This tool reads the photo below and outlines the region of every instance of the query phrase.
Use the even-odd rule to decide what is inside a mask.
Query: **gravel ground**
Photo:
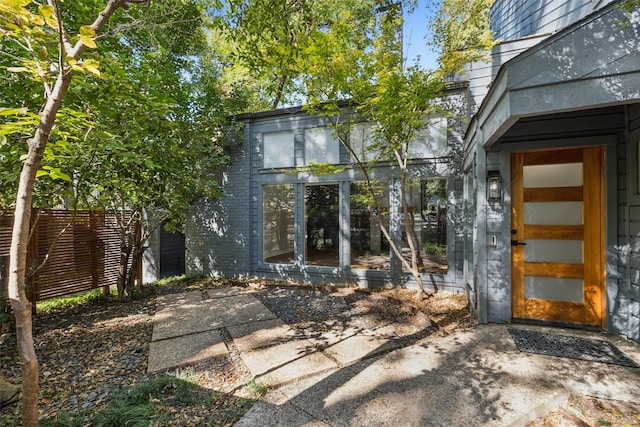
[[[231,282],[223,283],[209,279],[183,281],[144,289],[140,297],[131,302],[119,302],[111,298],[46,313],[39,313],[34,316],[34,340],[39,361],[41,390],[40,409],[43,419],[53,420],[62,412],[74,412],[79,410],[96,411],[108,404],[111,396],[119,390],[150,379],[146,372],[156,296],[163,294],[205,289],[220,286],[250,286],[255,292],[256,297],[285,322],[292,326],[301,338],[316,336],[329,329],[357,328],[388,336],[406,345],[435,331],[428,318],[420,311],[403,301],[402,297],[412,298],[413,293],[398,295],[364,292],[346,288],[286,286],[263,283]],[[229,357],[212,359],[193,367],[190,374],[202,390],[216,390],[230,397],[208,408],[181,409],[183,419],[212,417],[232,422],[249,407],[252,394],[247,388],[251,375],[237,353],[232,351]],[[14,333],[6,333],[0,337],[0,375],[10,382],[19,383],[21,376]],[[445,310],[452,319],[457,319],[458,327],[468,327],[469,319],[462,296],[445,295],[432,300],[453,302]],[[19,424],[20,404],[14,404],[0,409],[0,425],[15,425]]]
[[[40,364],[40,409],[43,420],[55,420],[62,412],[97,412],[111,403],[115,392],[149,380],[146,370],[156,296],[163,294],[206,289],[222,286],[252,287],[257,298],[280,318],[294,329],[300,338],[316,337],[326,331],[353,328],[389,337],[405,346],[430,334],[444,334],[471,327],[464,296],[439,293],[417,304],[413,292],[401,289],[369,292],[348,288],[293,286],[280,283],[221,281],[210,279],[189,279],[144,289],[140,297],[130,302],[119,302],[109,298],[34,316],[34,340]],[[196,383],[200,403],[184,405],[170,399],[156,403],[169,415],[164,422],[156,425],[211,425],[233,425],[250,407],[263,390],[255,390],[250,373],[231,344],[230,357],[211,359],[188,369],[189,381]],[[626,407],[622,419],[609,403],[576,396],[571,403],[542,419],[535,426],[574,425],[630,425],[627,420],[638,421],[638,407]],[[0,337],[0,375],[10,382],[20,383],[19,361],[13,333],[6,333]],[[20,403],[0,408],[0,425],[19,425]],[[577,424],[566,412],[577,408],[589,408],[589,420],[598,420],[601,424]],[[568,419],[574,423],[564,423]]]

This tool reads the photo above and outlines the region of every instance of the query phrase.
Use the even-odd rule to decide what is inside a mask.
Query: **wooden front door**
[[[511,171],[511,199],[512,307],[513,319],[528,319],[605,327],[604,220],[604,152],[602,147],[513,153]]]

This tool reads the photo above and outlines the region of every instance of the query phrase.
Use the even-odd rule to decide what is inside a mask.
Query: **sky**
[[[437,56],[431,47],[426,46],[429,34],[428,23],[428,15],[433,11],[428,9],[427,4],[433,8],[433,1],[420,0],[414,12],[409,15],[405,9],[403,36],[403,47],[406,65],[412,65],[417,58],[420,57],[420,63],[424,69],[435,69]]]

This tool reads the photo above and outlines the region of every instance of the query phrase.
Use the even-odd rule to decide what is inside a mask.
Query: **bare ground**
[[[351,288],[296,286],[289,283],[257,281],[222,281],[206,278],[175,281],[162,286],[146,287],[135,301],[121,303],[109,298],[35,315],[34,320],[34,340],[40,364],[40,408],[43,421],[55,421],[64,413],[81,411],[90,417],[112,404],[117,392],[149,380],[146,369],[156,299],[158,295],[227,286],[252,287],[257,297],[275,314],[292,327],[301,338],[318,335],[330,329],[357,328],[387,335],[402,345],[409,345],[427,335],[443,335],[472,327],[464,294],[437,293],[417,303],[414,292],[404,289],[367,291]],[[236,352],[232,351],[228,357],[212,359],[177,373],[197,385],[194,401],[184,402],[170,394],[155,401],[163,413],[162,422],[153,425],[233,425],[263,392],[252,383],[250,373]],[[565,426],[640,425],[640,405],[599,400],[579,395],[534,423],[530,427]],[[20,371],[14,333],[9,332],[0,337],[0,375],[14,383],[20,383]],[[20,403],[0,408],[0,425],[19,425]]]

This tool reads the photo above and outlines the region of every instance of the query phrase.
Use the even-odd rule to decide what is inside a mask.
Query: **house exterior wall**
[[[497,0],[491,8],[490,15],[491,28],[494,32],[494,38],[497,42],[492,51],[488,61],[481,61],[471,64],[467,72],[462,78],[469,82],[469,90],[471,95],[470,111],[473,115],[478,109],[488,92],[501,66],[521,53],[538,44],[559,30],[568,26],[608,4],[611,0],[600,1],[584,0]]]
[[[594,6],[600,7],[606,2],[595,2],[590,0],[499,0],[492,5],[490,13],[490,22],[496,39],[506,41],[518,39],[537,34],[550,34],[583,18],[594,10]]]
[[[636,341],[640,341],[640,183],[638,183],[638,144],[640,140],[640,103],[632,105],[627,108],[627,122],[626,144],[620,144],[618,150],[618,192],[619,196],[618,211],[618,236],[619,242],[618,249],[619,261],[616,266],[615,274],[619,277],[619,286],[616,290],[619,295],[619,308],[612,318],[613,327]]]
[[[468,204],[474,206],[475,218],[465,221],[473,224],[476,235],[466,234],[473,242],[474,252],[465,251],[467,262],[472,261],[473,268],[466,268],[465,281],[470,289],[471,298],[479,322],[511,322],[511,251],[509,246],[510,218],[510,160],[511,152],[596,145],[605,147],[605,200],[606,330],[611,333],[619,333],[640,341],[640,194],[638,144],[640,140],[640,94],[637,83],[640,72],[640,61],[637,54],[638,24],[633,19],[628,27],[619,26],[624,17],[621,11],[610,5],[602,9],[608,2],[550,2],[545,3],[562,4],[569,10],[576,5],[573,16],[584,19],[563,30],[571,21],[557,20],[559,34],[548,36],[535,31],[504,33],[505,37],[528,37],[509,41],[516,46],[520,43],[538,42],[504,64],[500,62],[506,55],[495,55],[496,63],[482,75],[470,73],[477,83],[470,82],[471,97],[479,108],[465,134],[464,168],[477,179],[472,191],[467,191]],[[486,195],[486,180],[488,170],[500,171],[503,181],[503,198],[499,203],[489,202]],[[518,2],[496,2],[496,8]],[[488,90],[484,82],[488,79],[492,83]]]
[[[238,276],[247,276],[251,270],[251,256],[252,234],[249,226],[251,219],[251,187],[250,152],[245,144],[233,144],[228,147],[233,162],[218,173],[218,177],[225,197],[214,201],[203,199],[193,204],[188,213],[185,228],[185,266],[187,275]],[[248,137],[250,129],[244,129]]]
[[[219,173],[224,195],[217,201],[201,200],[192,206],[186,228],[186,262],[187,274],[205,274],[217,276],[251,276],[311,283],[356,284],[363,287],[373,287],[403,285],[410,288],[416,285],[410,274],[403,272],[399,261],[392,256],[389,270],[355,269],[350,267],[350,183],[362,179],[361,173],[351,164],[348,150],[340,143],[335,156],[343,170],[335,173],[316,175],[306,168],[308,161],[305,157],[305,136],[324,128],[332,135],[332,128],[325,118],[308,114],[298,108],[243,115],[238,118],[246,124],[242,143],[230,146],[232,161]],[[424,158],[416,158],[410,167],[410,175],[416,178],[445,177],[447,182],[447,270],[445,274],[424,273],[425,287],[443,290],[462,290],[464,262],[464,238],[461,218],[463,214],[463,182],[459,163],[452,160],[459,158],[464,124],[452,119],[436,119],[430,128],[430,137],[441,141],[447,149],[424,154]],[[339,190],[340,230],[340,264],[332,267],[305,264],[304,254],[307,220],[304,209],[305,189],[308,184],[336,185]],[[296,258],[294,262],[265,262],[263,187],[277,184],[287,184],[293,187]],[[391,220],[389,228],[393,239],[400,243],[404,229],[400,222],[400,196],[398,172],[392,163],[378,165],[372,170],[373,178],[389,182],[389,198],[391,202]],[[457,116],[464,115],[468,100],[466,86],[462,85],[449,91],[443,103]],[[288,153],[265,146],[265,140],[277,142],[279,137]],[[282,162],[286,167],[269,167]],[[424,147],[434,148],[427,142]]]

